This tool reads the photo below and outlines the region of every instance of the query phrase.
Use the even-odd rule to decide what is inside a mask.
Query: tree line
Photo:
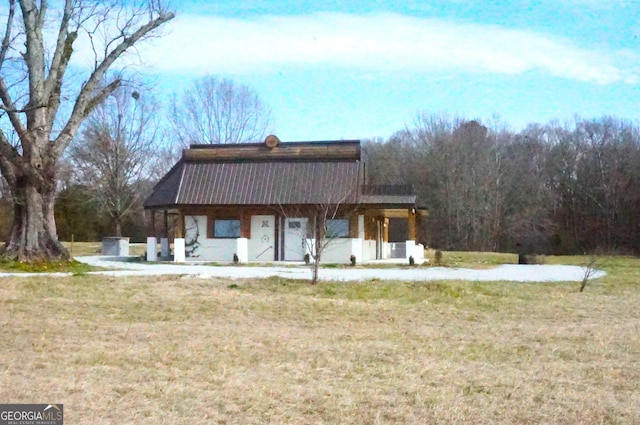
[[[562,123],[555,121],[544,124],[531,124],[521,131],[513,131],[500,124],[483,125],[478,121],[440,115],[419,114],[412,126],[393,135],[388,141],[367,141],[364,145],[368,184],[412,184],[420,201],[430,212],[421,236],[426,245],[447,250],[509,251],[524,251],[532,253],[567,254],[590,252],[604,252],[636,255],[640,253],[640,222],[637,217],[640,206],[640,129],[637,123],[608,116],[592,119],[575,118],[572,122]]]
[[[426,245],[446,250],[515,251],[554,254],[597,252],[640,254],[640,227],[636,212],[640,207],[640,130],[637,123],[609,116],[565,122],[534,123],[519,131],[510,130],[506,125],[448,116],[423,113],[418,115],[412,125],[396,133],[387,140],[365,140],[362,146],[368,184],[412,184],[420,202],[429,212],[419,239]],[[61,240],[99,240],[102,236],[123,234],[141,242],[146,236],[143,201],[153,186],[177,160],[180,149],[192,142],[233,143],[260,141],[268,130],[269,111],[250,88],[210,76],[194,82],[194,89],[173,103],[169,116],[163,119],[172,126],[167,133],[161,129],[162,116],[153,98],[126,87],[117,89],[89,117],[61,162],[55,211],[58,233]],[[6,234],[10,227],[11,199],[5,187],[0,203],[0,230]],[[246,120],[252,116],[251,129],[228,123]],[[202,107],[180,109],[180,105],[193,105],[197,91]],[[175,140],[170,136],[181,127],[183,139]]]

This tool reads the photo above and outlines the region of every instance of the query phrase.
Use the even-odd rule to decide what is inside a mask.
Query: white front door
[[[251,237],[248,242],[248,247],[249,261],[273,261],[275,258],[275,216],[269,215],[257,215],[251,217]]]
[[[302,261],[306,252],[305,240],[307,236],[307,228],[308,218],[286,218],[284,221],[284,260],[293,261]]]

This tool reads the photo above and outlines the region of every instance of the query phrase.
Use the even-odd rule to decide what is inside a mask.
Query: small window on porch
[[[210,237],[217,238],[240,238],[240,220],[235,218],[213,218],[212,228],[210,232]]]
[[[301,221],[289,221],[288,224],[289,229],[294,229],[299,231],[301,228]]]
[[[326,238],[345,238],[349,237],[349,218],[339,218],[337,219],[328,219],[326,229]]]

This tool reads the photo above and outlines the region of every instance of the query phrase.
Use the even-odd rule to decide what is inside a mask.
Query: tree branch
[[[20,111],[16,110],[12,100],[7,86],[3,76],[0,73],[0,98],[4,104],[0,108],[5,111],[8,115],[13,127],[18,133],[20,135],[24,134],[24,129],[18,115]],[[6,56],[11,44],[11,33],[13,26],[13,22],[15,14],[15,0],[9,0],[9,12],[5,32],[0,49],[0,70],[2,69]],[[6,141],[6,139],[3,134],[1,140]],[[7,142],[9,146],[11,145]]]
[[[3,65],[10,46],[11,36],[11,32],[13,25],[13,21],[15,14],[15,0],[9,0],[9,12],[5,32],[0,49],[0,71]]]
[[[46,0],[41,0],[40,5],[40,10],[38,16],[38,20],[37,25],[39,28],[43,28],[45,23],[45,19],[48,6],[48,1]],[[68,4],[69,0],[67,0]]]
[[[68,32],[69,23],[71,19],[73,10],[72,4],[72,0],[66,0],[63,15],[61,20],[54,54],[50,66],[50,71],[44,84],[43,101],[48,105],[47,118],[47,122],[52,125],[60,104],[60,93],[64,74],[73,51],[73,44],[77,37],[77,32]]]
[[[6,85],[4,78],[0,74],[0,98],[4,105],[0,108],[6,112],[13,127],[21,139],[24,135],[26,138],[26,131],[19,117],[18,113],[22,112],[16,108],[10,96],[8,88]]]
[[[21,0],[20,3],[23,19],[26,41],[25,65],[27,66],[29,77],[30,105],[38,104],[42,104],[42,86],[44,81],[45,65],[45,61],[44,42],[42,36],[42,26],[39,26],[44,19],[44,15],[39,12],[33,0]],[[46,10],[46,1],[42,0],[43,9]]]
[[[82,88],[79,94],[72,113],[66,125],[56,139],[52,149],[55,156],[58,157],[74,137],[82,121],[91,111],[98,104],[103,100],[121,84],[121,80],[115,80],[101,90],[98,95],[92,96],[109,67],[128,49],[141,39],[164,23],[170,20],[175,16],[171,11],[167,13],[162,13],[156,18],[150,21],[136,30],[132,35],[123,39],[103,60],[92,73]]]
[[[11,145],[2,131],[0,129],[0,168],[2,171],[2,175],[8,180],[15,177],[16,172],[16,168],[21,166],[22,162],[22,157],[16,152],[15,148]]]

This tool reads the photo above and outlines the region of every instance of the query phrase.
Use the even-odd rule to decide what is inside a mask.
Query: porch
[[[313,261],[319,217],[307,207],[248,208],[234,207],[215,207],[187,208],[161,211],[162,226],[156,226],[158,212],[152,209],[149,214],[150,225],[146,259],[153,261],[172,258],[176,262],[276,262],[294,262]],[[329,218],[325,218],[324,230],[326,237],[320,239],[324,245],[321,257],[323,263],[349,263],[353,255],[358,263],[396,258],[408,262],[411,256],[416,263],[423,260],[424,247],[416,242],[416,219],[415,209],[388,209],[370,208],[359,206],[345,206]],[[407,237],[414,237],[401,242],[389,242],[389,218],[403,216],[408,221]],[[170,235],[173,235],[173,250],[170,249]]]

